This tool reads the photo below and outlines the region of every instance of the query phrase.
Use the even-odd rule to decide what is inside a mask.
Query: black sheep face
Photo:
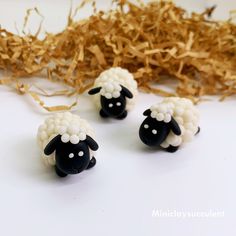
[[[169,123],[165,123],[164,121],[158,121],[157,119],[150,117],[151,113],[150,109],[149,109],[144,112],[145,117],[146,115],[147,117],[142,123],[139,130],[139,136],[142,142],[147,145],[150,146],[159,146],[166,138],[170,132],[172,130],[176,135],[180,135],[181,131],[179,126],[172,116],[172,118]]]
[[[120,84],[121,88],[120,96],[117,98],[111,98],[109,99],[104,96],[101,95],[100,101],[102,109],[101,108],[100,115],[103,117],[112,117],[116,118],[121,119],[125,118],[127,114],[126,107],[126,98],[130,98],[129,99],[133,98],[133,94],[125,87],[121,85]],[[101,87],[97,87],[92,89],[87,92],[91,95],[93,95],[99,93],[102,88]]]
[[[67,143],[60,142],[62,143],[56,148],[55,158],[56,160],[56,165],[58,169],[67,174],[76,174],[81,172],[87,168],[89,164],[90,160],[90,155],[88,147],[85,142],[81,141],[77,144],[73,144],[69,142]]]
[[[94,151],[98,150],[98,145],[91,137],[87,135],[85,140],[81,141],[77,144],[72,144],[71,142],[65,143],[64,144],[61,140],[61,135],[58,135],[50,141],[47,145],[44,150],[45,155],[51,155],[55,150],[56,170],[57,174],[62,177],[63,177],[69,174],[77,174],[81,172],[86,169],[90,168],[96,164],[96,160],[93,156],[93,160],[90,160],[90,152],[89,148]]]
[[[143,122],[140,127],[139,132],[139,136],[143,143],[149,146],[158,146],[165,140],[168,135],[170,131],[170,128],[166,123],[157,121],[156,119],[151,117],[147,117]]]
[[[101,96],[101,106],[103,110],[108,116],[113,117],[117,117],[123,114],[126,108],[126,101],[125,97],[121,95],[120,97],[116,98],[114,98],[108,99],[103,96]]]

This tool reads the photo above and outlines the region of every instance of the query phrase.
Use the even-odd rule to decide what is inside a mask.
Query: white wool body
[[[162,102],[153,106],[150,108],[151,112],[151,118],[155,118],[159,121],[163,121],[167,123],[170,122],[172,116],[175,119],[179,126],[181,131],[181,135],[177,136],[171,131],[165,140],[160,146],[167,149],[170,145],[175,146],[179,146],[184,143],[191,141],[194,136],[198,131],[199,123],[199,112],[193,104],[191,100],[185,98],[173,97],[164,98]]]
[[[127,70],[119,67],[114,67],[107,70],[103,71],[95,81],[94,86],[95,87],[100,87],[102,88],[100,92],[100,93],[94,95],[94,99],[96,104],[99,109],[101,108],[100,99],[100,95],[104,96],[108,99],[114,98],[118,98],[120,95],[121,89],[121,85],[127,88],[133,94],[133,98],[127,100],[126,110],[131,110],[135,104],[137,97],[138,92],[137,83],[134,79],[133,75]]]
[[[69,112],[64,113],[60,113],[54,114],[46,119],[42,125],[38,128],[37,139],[38,144],[41,150],[41,156],[43,160],[46,165],[55,165],[55,154],[53,153],[48,156],[44,154],[44,150],[47,144],[55,137],[60,134],[61,136],[61,141],[65,143],[70,142],[73,144],[76,144],[86,139],[86,135],[88,135],[94,139],[94,131],[86,120],[80,118],[80,117]],[[90,149],[90,158],[93,153]]]

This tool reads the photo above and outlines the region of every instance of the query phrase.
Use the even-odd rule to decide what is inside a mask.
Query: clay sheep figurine
[[[164,98],[162,102],[152,106],[151,108],[146,110],[143,114],[148,117],[143,121],[140,127],[139,132],[139,136],[143,143],[149,146],[159,146],[165,149],[169,152],[176,152],[181,144],[191,141],[194,136],[200,131],[199,122],[199,112],[190,100],[185,98],[173,97],[168,98]]]
[[[137,88],[137,83],[134,79],[132,74],[128,72],[128,70],[118,67],[115,68],[111,68],[107,70],[102,72],[99,77],[95,81],[94,86],[95,87],[88,92],[90,95],[94,95],[96,105],[97,105],[100,110],[100,114],[102,118],[108,117],[112,117],[118,119],[124,119],[127,115],[127,111],[131,109],[135,102],[138,91]]]
[[[46,164],[54,166],[56,172],[59,177],[64,177],[70,174],[76,174],[81,172],[86,169],[92,168],[96,164],[96,160],[92,153],[98,149],[98,144],[93,140],[94,135],[93,131],[88,122],[73,114],[67,112],[65,113],[61,113],[55,114],[46,119],[44,123],[39,127],[38,132],[37,138],[39,146],[41,150],[43,159]]]

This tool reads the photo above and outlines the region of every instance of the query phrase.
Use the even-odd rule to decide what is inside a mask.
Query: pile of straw
[[[61,92],[62,94],[69,95],[83,92],[92,86],[94,79],[104,70],[113,66],[119,66],[128,69],[134,76],[141,90],[166,96],[175,95],[189,97],[196,101],[203,95],[220,95],[222,99],[236,93],[236,25],[229,20],[225,22],[219,22],[208,19],[213,9],[209,9],[201,14],[194,13],[189,16],[186,11],[171,2],[156,2],[147,4],[139,3],[134,4],[124,0],[119,0],[116,9],[105,12],[95,12],[90,18],[75,22],[70,14],[67,27],[59,34],[47,34],[43,40],[39,39],[38,34],[40,30],[34,35],[19,36],[9,32],[5,29],[0,28],[0,69],[8,73],[8,78],[0,80],[0,84],[7,84],[15,87],[19,93],[28,93],[46,109],[51,110],[70,109],[71,107],[61,106],[50,108],[45,106],[36,92],[31,91],[30,86],[25,83],[21,83],[19,79],[23,77],[29,79],[41,73],[46,75],[47,79],[54,81],[61,82],[70,86],[73,90]],[[158,88],[158,84],[169,84],[171,80],[176,83],[176,90],[171,93]],[[81,6],[85,5],[84,1]]]

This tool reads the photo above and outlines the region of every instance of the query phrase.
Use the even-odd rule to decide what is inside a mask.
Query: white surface
[[[122,121],[111,120],[107,121],[102,120],[94,109],[90,98],[85,96],[80,99],[78,109],[75,113],[87,119],[96,130],[97,140],[100,146],[97,157],[98,162],[96,167],[81,174],[62,179],[57,178],[54,172],[44,167],[41,161],[36,141],[37,128],[46,116],[27,96],[19,96],[4,87],[0,87],[0,108],[1,112],[0,121],[0,190],[0,235],[35,235],[118,235],[160,235],[164,236],[179,235],[204,236],[235,235],[235,206],[236,192],[235,188],[236,170],[235,150],[236,118],[235,100],[231,99],[223,103],[215,101],[205,102],[199,105],[201,113],[201,132],[193,141],[174,154],[158,151],[153,151],[145,147],[138,138],[138,128],[143,119],[142,112],[148,107],[161,99],[153,95],[141,94],[136,108]],[[45,27],[48,31],[62,29],[65,21],[69,3],[65,1],[56,2],[57,12],[53,2],[39,1],[0,1],[1,16],[0,21],[4,27],[14,27],[14,19],[19,23],[25,9],[31,6],[38,5],[47,20]],[[218,218],[196,218],[152,217],[153,208],[162,211],[224,211],[224,217]],[[58,98],[57,103],[66,102],[63,98]],[[14,13],[8,11],[12,4]]]

